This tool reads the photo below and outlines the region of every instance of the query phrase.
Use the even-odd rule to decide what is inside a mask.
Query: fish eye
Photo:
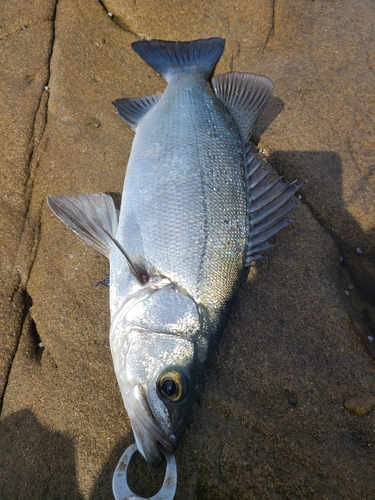
[[[163,398],[167,398],[173,402],[178,402],[183,398],[184,394],[184,386],[183,382],[182,377],[178,372],[174,371],[170,371],[160,376],[157,385],[159,393]]]

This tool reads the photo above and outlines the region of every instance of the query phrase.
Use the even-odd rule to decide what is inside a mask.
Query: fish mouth
[[[138,450],[149,464],[156,467],[162,464],[164,457],[160,450],[160,446],[173,453],[174,452],[176,439],[173,434],[167,435],[161,428],[157,422],[152,412],[143,386],[137,385],[126,395],[125,404],[131,422],[134,435]]]

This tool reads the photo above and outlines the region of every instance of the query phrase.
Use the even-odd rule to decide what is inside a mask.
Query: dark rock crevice
[[[32,299],[22,285],[20,280],[19,288],[15,294],[21,296],[23,311],[23,316],[21,321],[19,333],[14,344],[13,352],[10,355],[10,359],[7,372],[5,373],[3,390],[0,399],[0,414],[1,414],[7,387],[9,382],[12,366],[17,353],[22,335],[25,334],[29,336],[34,346],[39,338],[38,345],[41,341],[35,324],[31,317],[30,311],[32,307]],[[40,360],[39,353],[37,356],[37,351],[35,348],[35,358]]]
[[[271,24],[267,35],[266,40],[263,46],[262,51],[264,52],[266,49],[271,38],[274,34],[275,30],[275,14],[276,0],[271,0]]]
[[[37,171],[42,157],[48,144],[45,135],[48,119],[48,105],[50,93],[49,86],[51,75],[51,61],[53,52],[55,37],[55,24],[58,0],[56,0],[51,18],[51,33],[49,50],[47,56],[47,64],[46,79],[40,93],[33,121],[31,125],[31,139],[30,139],[28,160],[26,170],[27,176],[24,195],[26,205],[23,225],[20,232],[21,238],[14,266],[20,274],[22,279],[22,285],[26,289],[28,279],[30,275],[33,263],[35,259],[40,239],[40,213],[41,203],[36,211],[32,209],[32,199]],[[31,248],[31,252],[25,252],[25,248]]]
[[[124,31],[133,35],[138,38],[143,38],[135,32],[131,27],[118,16],[114,13],[108,10],[103,0],[98,0],[100,4],[103,8],[108,16],[114,23],[115,24]]]
[[[35,23],[26,25],[22,25],[21,27],[17,27],[12,31],[8,33],[6,33],[1,36],[0,37],[0,42],[18,34],[23,31],[33,27],[39,26],[47,21],[43,21],[39,23]]]
[[[33,302],[27,291],[27,285],[36,256],[40,242],[41,210],[42,202],[33,205],[33,196],[35,181],[39,165],[47,144],[45,134],[48,118],[49,84],[51,73],[51,62],[55,38],[55,23],[58,0],[56,0],[50,21],[52,26],[49,50],[47,56],[47,66],[46,79],[41,89],[31,127],[28,159],[25,167],[26,179],[24,186],[25,214],[20,230],[20,239],[11,273],[15,277],[13,292],[10,298],[11,302],[20,302],[20,320],[17,333],[14,337],[13,345],[6,365],[0,402],[0,415],[12,368],[13,363],[16,357],[21,337],[24,333],[30,336],[34,349],[34,357],[38,360],[41,356],[42,350],[37,346],[41,343],[36,326],[31,316],[30,311]]]

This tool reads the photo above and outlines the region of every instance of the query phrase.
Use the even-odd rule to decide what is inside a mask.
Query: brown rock
[[[207,374],[187,432],[176,454],[179,475],[176,499],[210,498],[375,498],[374,433],[370,414],[360,420],[342,407],[349,394],[373,394],[375,365],[359,336],[355,335],[342,300],[345,291],[361,321],[374,330],[373,300],[374,266],[374,184],[373,27],[375,14],[370,0],[354,5],[334,0],[220,3],[123,1],[83,2],[45,0],[41,2],[6,2],[1,26],[2,90],[2,197],[1,240],[3,349],[0,355],[2,384],[5,389],[0,428],[0,499],[111,498],[111,478],[119,456],[133,439],[113,371],[108,342],[109,319],[107,290],[91,286],[107,274],[109,264],[54,218],[44,203],[46,194],[78,194],[82,191],[120,193],[133,134],[116,116],[110,101],[120,97],[144,95],[163,90],[165,83],[130,49],[130,43],[140,37],[188,40],[199,37],[224,36],[228,46],[216,72],[249,71],[268,75],[275,83],[275,97],[257,125],[253,138],[287,177],[310,180],[303,190],[304,203],[293,213],[294,223],[277,238],[284,245],[269,255],[269,260],[252,269],[241,289],[228,327]],[[163,473],[136,459],[129,474],[135,492],[150,496],[160,485]],[[357,401],[352,408],[364,408],[368,402]],[[340,254],[346,271],[340,274]]]
[[[367,414],[372,411],[375,406],[375,395],[370,395],[368,396],[360,396],[352,398],[344,402],[344,405],[347,410],[353,413],[358,416],[363,416]]]
[[[1,107],[0,142],[2,146],[0,196],[1,209],[0,228],[1,237],[0,254],[1,271],[0,294],[1,306],[0,324],[2,335],[2,347],[0,355],[0,410],[1,408],[4,389],[7,383],[10,368],[19,340],[28,300],[25,288],[36,249],[39,226],[39,220],[27,215],[30,207],[37,164],[44,146],[42,139],[45,122],[45,116],[47,93],[44,88],[49,77],[49,66],[53,37],[53,28],[54,4],[47,0],[31,1],[21,6],[20,2],[6,1],[2,3],[2,19],[0,25],[0,56],[1,76],[0,85]]]

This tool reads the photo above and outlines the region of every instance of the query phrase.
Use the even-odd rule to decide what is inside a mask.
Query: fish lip
[[[133,431],[138,450],[149,464],[156,466],[160,466],[164,459],[160,449],[164,449],[172,453],[175,451],[177,441],[174,434],[167,435],[160,427],[153,414],[142,386],[136,386],[126,395],[125,404],[127,412],[131,421]]]

